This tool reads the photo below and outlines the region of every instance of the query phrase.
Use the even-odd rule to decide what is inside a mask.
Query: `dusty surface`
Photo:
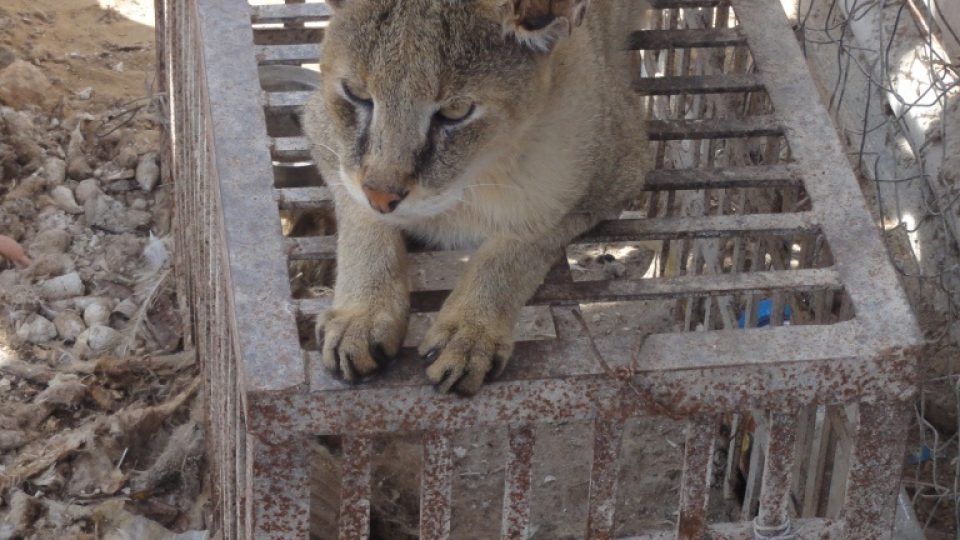
[[[171,531],[206,530],[202,420],[194,356],[180,352],[180,323],[175,309],[170,276],[170,203],[168,186],[158,185],[157,124],[153,112],[153,29],[148,25],[151,3],[118,2],[119,12],[92,1],[7,0],[0,7],[0,253],[0,343],[0,538],[171,538]]]

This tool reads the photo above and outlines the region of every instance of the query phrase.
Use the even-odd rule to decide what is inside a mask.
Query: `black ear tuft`
[[[346,0],[326,0],[326,4],[328,4],[331,8],[336,9],[338,9],[342,7],[346,2]]]

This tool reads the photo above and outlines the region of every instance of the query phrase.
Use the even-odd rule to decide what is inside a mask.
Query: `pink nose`
[[[375,190],[363,185],[363,191],[372,207],[381,213],[385,214],[393,212],[404,198],[407,196],[407,191],[400,193],[387,192]]]

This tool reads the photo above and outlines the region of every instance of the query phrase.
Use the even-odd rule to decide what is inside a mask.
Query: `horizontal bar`
[[[543,284],[529,301],[528,305],[573,305],[581,303],[624,301],[634,301],[682,297],[687,295],[704,296],[718,296],[741,293],[756,293],[779,290],[808,291],[823,289],[840,290],[842,286],[838,273],[831,268],[782,271],[771,271],[729,274],[694,275],[651,279],[604,281],[581,281],[563,284]],[[415,312],[431,312],[439,310],[448,294],[449,290],[415,291],[411,296],[411,309]],[[294,300],[298,312],[305,316],[316,316],[329,308],[330,302],[328,298]]]
[[[832,268],[772,272],[770,271],[730,274],[694,275],[651,279],[604,281],[584,281],[567,284],[544,284],[530,300],[530,304],[572,304],[592,302],[649,300],[659,298],[681,297],[686,295],[715,296],[739,293],[757,293],[776,290],[807,291],[821,289],[841,289],[842,285],[838,273]]]
[[[740,118],[697,120],[648,120],[646,124],[649,140],[713,139],[720,138],[783,135],[784,130],[782,126],[774,115],[756,115]]]
[[[321,209],[330,208],[332,204],[332,196],[328,187],[317,186],[319,187],[289,188],[281,188],[275,190],[275,197],[281,210],[308,209]]]
[[[288,92],[265,92],[266,102],[266,107],[277,112],[294,112],[298,113],[302,111],[313,92],[307,91],[292,91]]]
[[[771,165],[728,168],[722,169],[661,169],[647,172],[644,189],[649,191],[688,190],[738,188],[763,188],[802,185],[801,173],[796,167],[789,165]],[[281,209],[298,209],[327,208],[331,202],[331,195],[326,187],[302,187],[277,189],[276,199]]]
[[[705,47],[721,47],[741,45],[746,45],[746,38],[739,28],[711,28],[704,29],[645,30],[632,32],[628,37],[627,46],[628,50],[648,50]]]
[[[800,213],[725,215],[720,216],[620,219],[603,221],[574,242],[577,243],[652,240],[699,239],[748,234],[780,235],[796,233],[813,232],[818,229],[812,214],[808,212]]]
[[[659,169],[648,172],[645,179],[645,189],[649,191],[688,190],[734,188],[758,188],[792,186],[802,186],[801,172],[793,165],[779,165],[753,166],[716,169]]]
[[[256,24],[283,23],[294,23],[324,21],[330,18],[332,11],[326,3],[303,3],[301,4],[284,4],[251,6],[251,23]]]
[[[320,58],[323,47],[319,44],[297,44],[275,45],[261,45],[255,46],[255,55],[258,63],[263,65],[287,62],[312,63],[316,63]]]
[[[673,76],[663,77],[639,77],[633,83],[633,89],[642,95],[700,94],[757,91],[764,89],[763,82],[757,74],[731,74],[727,75]]]
[[[516,343],[514,356],[502,375],[469,400],[435,392],[414,349],[407,349],[372,379],[352,386],[324,370],[312,357],[309,366],[310,389],[279,393],[248,393],[252,432],[266,435],[293,430],[319,434],[351,433],[370,434],[432,430],[461,430],[502,424],[505,417],[516,423],[592,420],[600,408],[612,406],[621,398],[629,415],[649,416],[701,414],[750,409],[792,410],[808,404],[845,402],[851,400],[887,400],[910,388],[902,379],[911,362],[908,358],[888,356],[877,348],[882,342],[863,338],[859,324],[842,323],[825,327],[781,327],[746,330],[649,335],[640,347],[636,336],[600,335],[594,339],[602,357],[615,373],[629,374],[632,365],[638,368],[626,393],[623,378],[610,376],[591,359],[590,346],[584,338]],[[648,372],[646,364],[669,360],[670,368]],[[804,341],[804,337],[826,339],[822,342]],[[670,358],[657,357],[662,352],[674,353]]]
[[[311,145],[308,139],[302,136],[294,137],[275,137],[271,138],[271,144],[272,154],[276,157],[290,159],[310,159],[310,151]]]
[[[620,219],[604,221],[575,241],[574,244],[601,242],[713,238],[747,234],[780,235],[817,232],[818,227],[811,213],[733,215],[696,217],[636,219]],[[318,237],[286,238],[287,252],[293,259],[327,259],[335,256],[335,240],[333,236],[316,236]],[[425,269],[429,271],[441,264],[451,264],[465,256],[465,252],[434,251],[429,253],[433,257],[447,257],[448,261],[428,260]],[[290,196],[291,201],[280,207],[318,208],[322,201],[314,200],[303,202],[305,195]],[[323,196],[324,188],[301,188],[276,191],[302,193],[308,189],[318,196]],[[419,266],[415,258],[411,262],[412,272]]]
[[[678,9],[701,8],[715,7],[721,5],[729,5],[729,0],[648,0],[650,7],[654,9]]]

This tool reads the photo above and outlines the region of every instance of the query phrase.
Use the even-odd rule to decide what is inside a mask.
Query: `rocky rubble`
[[[170,191],[161,181],[158,153],[136,133],[157,129],[148,115],[121,115],[122,109],[59,115],[50,105],[49,83],[41,70],[26,61],[15,59],[0,65],[0,478],[0,538],[169,538],[170,530],[205,529],[202,495],[203,438],[195,363],[191,352],[183,352],[171,270]],[[10,52],[0,47],[0,61]],[[199,533],[180,537],[202,538]]]

